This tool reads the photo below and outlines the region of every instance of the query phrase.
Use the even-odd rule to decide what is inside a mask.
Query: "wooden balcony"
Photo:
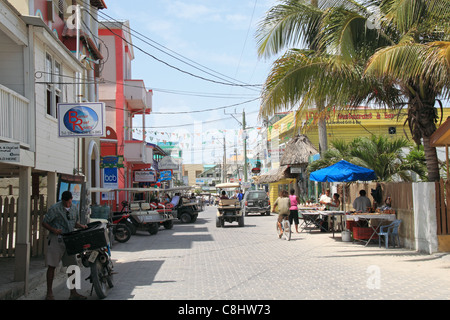
[[[31,123],[31,113],[29,100],[16,92],[0,84],[0,140],[11,142],[18,142],[25,147],[30,147],[31,143],[31,134],[34,127],[34,123]]]
[[[125,98],[131,111],[136,112],[142,111],[142,113],[145,108],[146,114],[150,114],[152,107],[152,91],[147,91],[144,84],[143,80],[124,80],[124,92]]]

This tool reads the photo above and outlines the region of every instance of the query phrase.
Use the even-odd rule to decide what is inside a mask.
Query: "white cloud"
[[[168,7],[168,13],[175,17],[184,19],[192,21],[196,21],[206,19],[210,20],[210,19],[214,20],[218,17],[216,13],[210,8],[204,5],[198,4],[194,4],[191,2],[185,3],[181,1],[170,2],[170,4]]]

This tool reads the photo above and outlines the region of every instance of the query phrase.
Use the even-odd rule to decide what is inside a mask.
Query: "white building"
[[[41,177],[47,177],[47,207],[57,201],[57,182],[60,175],[88,177],[88,182],[91,178],[90,167],[99,162],[99,154],[95,139],[63,138],[58,137],[58,124],[57,103],[96,101],[96,86],[86,84],[95,79],[89,60],[96,60],[95,40],[87,36],[87,32],[80,31],[81,36],[75,38],[68,27],[67,20],[73,13],[68,9],[73,1],[40,1],[0,0],[0,145],[5,146],[19,146],[17,156],[0,159],[0,180],[15,178],[19,181],[19,199],[15,235],[15,258],[16,262],[15,281],[25,281],[28,274],[30,251],[30,204],[32,193],[32,184]],[[105,7],[103,1],[94,1],[94,5],[85,9],[92,14]],[[80,55],[84,54],[87,59],[77,59],[71,47],[75,46],[78,39]],[[96,32],[96,25],[86,21],[85,25],[89,32]]]

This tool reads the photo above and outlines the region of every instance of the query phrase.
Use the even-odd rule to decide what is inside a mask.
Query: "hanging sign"
[[[155,171],[149,171],[145,170],[147,171],[134,171],[134,181],[137,182],[156,182],[156,175]]]
[[[101,137],[105,136],[105,104],[101,102],[96,103],[58,103],[58,125],[59,137]]]

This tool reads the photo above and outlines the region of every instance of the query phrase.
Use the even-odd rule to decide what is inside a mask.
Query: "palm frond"
[[[300,44],[305,44],[310,48],[318,31],[320,19],[322,12],[319,8],[314,7],[304,1],[287,0],[283,0],[281,4],[275,6],[270,9],[265,17],[259,24],[255,35],[258,49],[258,55],[261,57],[269,57],[278,53],[284,49],[294,47]]]

